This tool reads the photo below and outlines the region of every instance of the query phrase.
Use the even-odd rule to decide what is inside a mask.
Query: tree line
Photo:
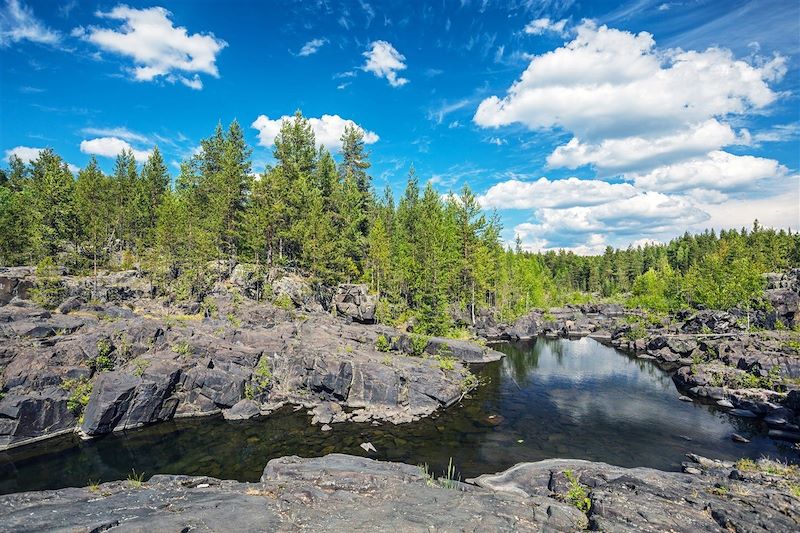
[[[246,263],[258,277],[272,267],[295,269],[322,285],[364,281],[380,298],[379,318],[388,322],[414,321],[418,332],[445,333],[457,322],[474,323],[478,314],[491,309],[507,320],[536,307],[590,299],[629,297],[632,304],[666,311],[687,305],[732,306],[753,298],[760,290],[762,272],[800,266],[800,240],[797,234],[754,226],[752,230],[685,235],[668,243],[618,250],[608,247],[602,256],[584,257],[568,252],[531,253],[502,244],[497,213],[484,213],[469,186],[444,196],[419,180],[412,166],[403,195],[396,200],[389,187],[379,195],[373,189],[362,130],[354,126],[345,128],[338,158],[317,144],[310,123],[299,113],[283,123],[274,143],[274,163],[257,175],[252,172],[251,151],[236,120],[200,142],[199,151],[182,163],[174,182],[157,147],[140,167],[129,150],[118,155],[111,175],[104,175],[94,158],[74,176],[62,158],[48,148],[28,165],[12,155],[8,168],[0,172],[0,264],[7,265],[36,264],[45,259],[75,272],[96,273],[99,268],[127,269],[135,266],[148,276],[159,294],[182,300],[203,299],[226,268],[235,263]]]

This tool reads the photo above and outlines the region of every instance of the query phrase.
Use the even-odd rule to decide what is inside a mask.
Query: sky
[[[429,182],[443,195],[469,184],[486,210],[498,210],[507,243],[519,236],[527,250],[567,249],[582,254],[601,253],[608,244],[617,247],[666,241],[685,232],[751,226],[754,219],[767,226],[800,230],[800,2],[774,0],[581,2],[574,0],[296,1],[91,2],[86,0],[0,0],[0,156],[5,166],[11,153],[30,161],[45,147],[54,148],[76,172],[94,155],[108,173],[119,150],[131,147],[140,163],[157,144],[174,174],[218,124],[239,120],[253,149],[254,172],[272,163],[272,143],[282,118],[300,109],[310,120],[318,141],[336,153],[344,126],[354,123],[364,131],[377,192],[391,186],[396,198],[402,193],[412,164],[422,183]]]

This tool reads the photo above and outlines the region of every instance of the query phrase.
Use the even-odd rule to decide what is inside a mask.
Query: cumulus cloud
[[[6,0],[5,5],[0,8],[0,47],[5,47],[25,40],[42,44],[54,45],[60,42],[61,38],[60,33],[48,27],[35,17],[32,9],[17,0]]]
[[[673,232],[676,227],[685,228],[708,221],[711,215],[686,196],[667,195],[659,192],[640,191],[633,196],[616,199],[595,205],[563,208],[543,208],[536,211],[537,223],[525,223],[515,226],[514,230],[530,249],[569,249],[577,253],[590,254],[601,252],[608,237],[630,241],[655,235],[659,236]],[[597,236],[604,236],[601,242]]]
[[[100,137],[88,140],[83,140],[80,144],[80,149],[83,153],[105,157],[114,158],[118,156],[123,150],[128,150],[132,151],[135,158],[138,162],[143,162],[149,157],[151,152],[148,150],[141,150],[135,149],[126,141],[117,137]]]
[[[193,89],[201,89],[203,85],[198,73],[219,77],[216,61],[217,56],[228,44],[211,33],[199,33],[189,34],[186,28],[174,26],[169,11],[161,7],[137,9],[120,4],[108,12],[98,11],[95,16],[123,22],[118,29],[93,27],[74,29],[72,34],[94,44],[103,50],[131,58],[135,65],[130,72],[136,81],[151,81],[161,78],[172,83],[179,82]]]
[[[323,46],[328,42],[327,39],[314,39],[305,43],[297,55],[303,57],[309,56],[314,54]]]
[[[366,130],[351,120],[342,118],[338,115],[329,115],[325,114],[318,118],[307,118],[314,133],[317,144],[332,150],[340,150],[342,145],[341,138],[346,126],[350,125],[359,129],[364,133],[364,142],[369,145],[378,141],[379,137],[376,133]],[[260,115],[250,126],[258,130],[259,144],[266,147],[272,146],[284,120],[294,120],[291,116],[285,115],[277,119],[271,119],[264,115]]]
[[[694,189],[711,189],[723,191],[730,191],[738,189],[757,187],[762,180],[773,178],[782,178],[788,175],[788,169],[775,160],[747,155],[736,155],[721,151],[713,151],[706,157],[695,158],[677,163],[656,168],[650,172],[626,175],[638,188],[667,192],[679,192]]]
[[[757,66],[735,59],[730,51],[714,48],[702,52],[673,49],[658,51],[651,35],[645,32],[635,34],[585,22],[578,27],[576,38],[562,47],[534,57],[520,79],[510,87],[505,97],[492,96],[481,102],[473,119],[482,127],[497,127],[519,122],[532,129],[558,127],[569,131],[578,137],[592,141],[607,138],[623,138],[655,132],[659,135],[716,117],[762,108],[775,100],[777,95],[767,84],[783,76],[786,70],[784,58],[778,57]]]
[[[406,69],[405,57],[401,54],[387,41],[379,40],[371,43],[370,49],[363,53],[366,61],[362,68],[364,71],[371,72],[377,77],[386,79],[392,87],[399,87],[406,84],[410,80],[398,76],[398,72]]]
[[[38,148],[22,146],[19,146],[12,148],[5,151],[5,161],[9,162],[12,156],[16,156],[26,164],[36,159],[44,148]]]
[[[720,147],[737,142],[737,136],[729,124],[722,124],[714,118],[702,123],[690,125],[685,129],[657,137],[634,136],[616,139],[605,139],[597,143],[584,143],[574,136],[567,144],[557,147],[547,158],[548,165],[552,167],[564,167],[574,169],[581,166],[590,164],[599,169],[611,171],[627,171],[644,169],[686,158],[705,154]]]
[[[585,22],[579,26],[574,40],[557,49],[534,57],[520,79],[511,86],[504,97],[492,96],[482,101],[474,116],[474,122],[483,127],[498,127],[518,122],[532,129],[555,129],[570,132],[573,136],[566,144],[556,147],[547,160],[549,167],[577,168],[588,164],[606,173],[641,173],[661,167],[665,173],[671,165],[698,158],[734,144],[747,144],[752,139],[746,130],[736,133],[726,121],[727,117],[749,113],[764,108],[780,96],[768,84],[780,79],[786,72],[785,59],[779,56],[750,63],[734,58],[730,51],[713,47],[703,52],[656,48],[652,35],[645,32],[635,34]],[[536,22],[531,31],[546,27],[546,22]],[[707,168],[717,163],[709,154]]]
[[[494,185],[477,198],[484,208],[513,209],[527,209],[568,207],[598,205],[622,198],[630,198],[637,194],[636,188],[628,183],[614,184],[599,180],[583,180],[573,177],[567,179],[553,180],[543,177],[535,181],[524,181],[517,179],[505,180]]]
[[[557,21],[553,21],[548,18],[540,18],[532,21],[524,27],[524,31],[526,34],[535,35],[541,35],[548,32],[556,33],[561,35],[565,35],[565,28],[567,21],[565,18]]]

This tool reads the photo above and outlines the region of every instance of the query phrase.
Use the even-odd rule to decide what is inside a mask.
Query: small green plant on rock
[[[444,371],[450,371],[454,370],[456,365],[457,361],[454,357],[448,356],[436,355],[435,358],[437,360],[439,368]]]
[[[114,366],[114,362],[110,355],[114,349],[108,339],[103,338],[97,341],[97,355],[91,362],[91,366],[98,372],[112,370]]]
[[[95,481],[90,479],[89,481],[88,479],[88,485],[87,487],[89,491],[95,493],[99,491],[100,485],[100,481]]]
[[[269,360],[267,356],[262,356],[255,368],[253,374],[253,381],[257,390],[253,392],[261,393],[267,390],[272,383],[273,379],[272,371],[269,364]]]
[[[67,408],[76,416],[81,416],[84,409],[88,403],[92,392],[93,385],[85,376],[78,379],[67,379],[62,382],[61,388],[69,393],[67,401]]]
[[[203,316],[211,318],[215,317],[218,311],[218,307],[216,301],[212,297],[208,296],[202,300],[200,307],[200,311]]]
[[[253,387],[250,383],[246,383],[244,389],[244,395],[245,399],[252,400],[255,398],[255,392]]]
[[[447,469],[439,480],[440,485],[445,488],[454,490],[458,490],[460,487],[460,476],[457,476],[455,468],[452,457],[450,457]]]
[[[279,294],[275,299],[272,304],[277,307],[285,310],[290,311],[294,309],[294,303],[290,297],[286,294]]]
[[[430,339],[427,336],[421,335],[412,334],[411,339],[411,343],[412,355],[419,357],[424,354]]]
[[[127,480],[130,486],[137,489],[141,488],[143,484],[144,478],[144,473],[137,474],[134,468],[129,476],[128,474]]]
[[[234,328],[240,328],[242,324],[241,320],[233,313],[228,313],[227,315],[227,319],[231,324]]]
[[[735,464],[736,468],[741,471],[754,472],[758,471],[758,466],[756,462],[749,458],[740,458]]]
[[[391,343],[385,335],[382,334],[377,337],[376,342],[376,349],[381,352],[389,352],[391,348]]]
[[[192,353],[192,349],[187,341],[181,341],[172,346],[172,351],[182,357],[189,357]]]
[[[381,361],[383,365],[390,366],[392,365],[392,359],[388,354],[384,356]]]
[[[465,394],[482,384],[482,380],[477,376],[469,370],[465,370],[464,375],[460,383],[462,394]]]
[[[138,377],[141,377],[149,366],[150,364],[150,360],[142,358],[137,358],[133,360],[134,367],[133,374]]]
[[[563,473],[569,485],[565,497],[566,501],[570,503],[583,513],[588,513],[591,508],[591,501],[585,488],[579,481],[572,470],[565,470]]]

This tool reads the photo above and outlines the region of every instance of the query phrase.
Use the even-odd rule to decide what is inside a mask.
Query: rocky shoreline
[[[658,366],[669,372],[683,399],[713,403],[737,416],[762,419],[768,425],[770,437],[800,443],[800,332],[800,269],[781,275],[770,275],[765,295],[773,311],[751,313],[734,310],[730,312],[707,310],[666,315],[654,315],[612,304],[571,305],[561,308],[535,311],[510,324],[496,323],[489,314],[482,316],[477,328],[478,335],[497,340],[524,340],[538,336],[571,338],[590,337],[641,358],[653,360]]]
[[[258,303],[244,296],[248,288],[245,275],[237,271],[216,286],[214,293],[200,304],[179,307],[150,297],[146,281],[129,271],[101,277],[98,292],[90,278],[65,278],[65,299],[56,311],[47,311],[29,300],[32,284],[30,270],[17,268],[0,273],[0,352],[0,450],[75,431],[86,438],[175,418],[220,414],[231,420],[266,415],[287,403],[311,410],[314,423],[322,425],[348,421],[404,423],[413,421],[456,403],[479,383],[467,365],[500,359],[503,354],[472,342],[416,336],[374,323],[375,302],[362,285],[339,286],[326,308],[319,304],[301,278],[288,275],[273,281],[274,303]]]
[[[86,487],[0,496],[0,513],[4,531],[107,530],[163,531],[283,531],[305,529],[324,531],[375,531],[389,528],[400,531],[575,531],[585,529],[604,531],[673,531],[677,532],[722,531],[792,531],[800,528],[800,474],[796,468],[766,461],[729,463],[692,456],[683,464],[683,473],[639,468],[627,469],[601,463],[563,459],[519,464],[503,472],[461,482],[453,479],[436,479],[418,466],[377,461],[348,455],[333,454],[318,458],[285,457],[269,461],[259,483],[243,483],[204,477],[158,475],[145,482],[136,478]]]

